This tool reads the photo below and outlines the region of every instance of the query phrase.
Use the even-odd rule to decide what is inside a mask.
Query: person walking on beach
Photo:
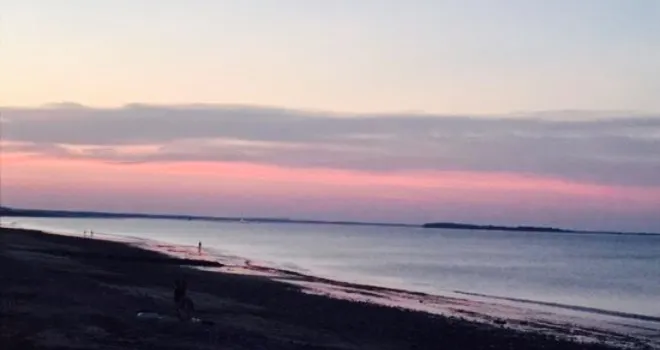
[[[202,244],[200,240],[198,243],[198,255],[201,255],[202,248]]]

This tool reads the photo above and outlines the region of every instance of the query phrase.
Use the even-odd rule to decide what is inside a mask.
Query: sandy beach
[[[333,349],[613,349],[611,345],[570,341],[561,336],[518,330],[495,316],[490,323],[478,322],[467,317],[447,317],[425,312],[423,306],[431,296],[417,295],[418,311],[371,302],[386,295],[391,299],[406,292],[347,284],[253,266],[225,266],[215,261],[179,250],[178,257],[164,254],[172,247],[160,246],[161,252],[143,249],[121,242],[57,235],[22,229],[0,228],[0,267],[2,279],[0,294],[0,349]],[[197,323],[176,320],[172,298],[173,284],[176,278],[185,278],[189,284],[189,293],[195,304]],[[327,297],[330,289],[351,295],[350,300]],[[442,303],[465,303],[466,300],[445,298]],[[627,344],[640,348],[652,348],[632,341]],[[138,317],[141,312],[143,316],[157,314],[160,318]],[[603,334],[603,342],[613,335]],[[412,300],[409,296],[401,295],[401,299]]]

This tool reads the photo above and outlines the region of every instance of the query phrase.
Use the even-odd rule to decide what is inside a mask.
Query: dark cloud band
[[[569,112],[519,114],[514,117],[490,117],[396,114],[370,115],[347,115],[245,106],[212,106],[208,105],[166,106],[132,105],[114,109],[98,109],[75,105],[62,105],[40,108],[7,108],[2,111],[2,140],[13,144],[4,148],[7,153],[12,150],[66,157],[84,157],[116,162],[241,161],[292,167],[317,167],[379,172],[421,170],[502,171],[563,178],[568,180],[621,185],[660,186],[660,115],[635,115],[623,113]],[[126,152],[122,146],[154,145],[150,152]],[[70,147],[76,145],[87,146],[73,153]]]

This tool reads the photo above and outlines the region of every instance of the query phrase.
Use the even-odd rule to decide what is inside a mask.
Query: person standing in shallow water
[[[202,248],[202,244],[200,240],[198,243],[198,254],[201,255]]]

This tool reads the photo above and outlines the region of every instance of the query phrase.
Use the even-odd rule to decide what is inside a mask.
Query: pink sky
[[[248,106],[202,105],[161,106],[137,105],[109,108],[97,108],[67,104],[44,107],[4,108],[2,123],[1,196],[3,206],[195,215],[262,217],[416,223],[443,221],[516,225],[539,225],[583,229],[660,231],[660,158],[660,116],[654,115],[563,111],[504,116],[393,114],[356,115]]]
[[[41,208],[103,210],[124,212],[177,213],[209,215],[287,217],[315,219],[376,221],[418,223],[437,220],[505,224],[535,224],[597,229],[623,229],[640,230],[653,228],[656,222],[639,220],[650,219],[660,206],[660,190],[623,186],[607,186],[497,172],[415,171],[386,174],[341,170],[290,168],[246,163],[194,162],[132,164],[116,164],[87,159],[76,160],[5,151],[2,155],[2,202],[6,205]]]

